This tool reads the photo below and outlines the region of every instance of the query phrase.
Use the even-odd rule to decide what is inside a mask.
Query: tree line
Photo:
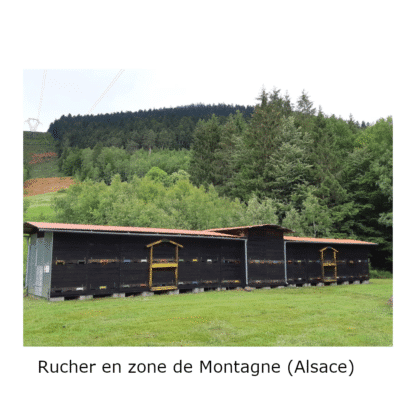
[[[165,149],[189,149],[192,142],[193,131],[198,121],[202,119],[206,120],[214,114],[222,121],[231,114],[239,111],[247,119],[255,109],[251,106],[232,105],[220,104],[214,105],[192,104],[192,105],[169,108],[142,110],[135,112],[120,112],[108,114],[75,116],[69,114],[51,123],[48,130],[53,136],[57,142],[59,155],[68,147],[91,148],[100,143],[106,147],[114,146],[123,148],[129,151],[145,148],[151,152],[152,148]]]
[[[150,152],[154,149],[190,149],[193,141],[194,131],[199,120],[207,120],[215,114],[220,124],[224,124],[228,116],[233,115],[239,112],[246,121],[250,120],[254,111],[254,106],[231,105],[221,104],[212,105],[196,104],[171,108],[142,110],[135,112],[120,112],[108,114],[73,116],[71,114],[63,115],[57,120],[50,124],[48,131],[56,141],[58,156],[68,147],[91,148],[100,143],[105,147],[113,146],[123,148],[131,152],[140,149],[146,149]],[[364,128],[370,124],[362,121],[361,126],[358,122],[354,122],[358,128]]]

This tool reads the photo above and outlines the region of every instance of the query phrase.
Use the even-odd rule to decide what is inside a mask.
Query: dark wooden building
[[[308,283],[322,282],[334,283],[338,283],[360,281],[358,282],[368,281],[369,277],[369,259],[370,249],[377,244],[362,241],[343,239],[312,238],[285,236],[284,239],[286,247],[287,271],[287,282],[290,284],[296,284],[300,281]]]
[[[271,287],[325,283],[361,281],[368,280],[368,250],[374,243],[351,240],[316,239],[284,236],[292,230],[275,225],[265,225],[216,229],[202,231],[148,228],[26,222],[24,226],[24,233],[28,235],[29,244],[27,263],[26,283],[29,294],[50,299],[77,298],[108,295],[119,296],[136,293],[148,293],[160,291],[201,291],[207,289],[225,289],[248,286],[255,287]]]

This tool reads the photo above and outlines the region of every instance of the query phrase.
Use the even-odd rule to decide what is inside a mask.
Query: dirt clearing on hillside
[[[48,193],[57,191],[61,189],[66,188],[75,183],[71,177],[51,177],[49,178],[39,178],[31,179],[27,180],[24,184],[24,196],[30,196]]]
[[[42,163],[46,161],[52,160],[57,158],[57,154],[54,152],[44,152],[46,153],[34,154],[36,153],[31,153],[31,160],[27,163],[31,164],[35,164]]]

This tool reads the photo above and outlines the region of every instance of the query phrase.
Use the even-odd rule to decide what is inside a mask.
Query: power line
[[[118,73],[100,97],[95,103],[92,107],[87,114],[90,114],[99,103],[104,97],[105,95],[110,89],[118,79],[124,71],[124,69],[123,69],[118,72]]]
[[[43,99],[43,93],[44,91],[46,78],[47,70],[44,70],[43,77],[43,81],[42,85],[40,101],[38,111],[38,118],[39,120]]]
[[[40,101],[38,109],[38,118],[28,118],[25,122],[29,123],[29,128],[32,133],[32,137],[33,137],[33,133],[36,132],[37,129],[40,124],[42,124],[39,119],[40,118],[40,114],[43,101],[43,94],[45,86],[47,70],[44,70],[41,91]]]

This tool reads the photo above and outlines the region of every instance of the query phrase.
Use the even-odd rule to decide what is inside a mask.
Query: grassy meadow
[[[57,197],[61,197],[65,194],[65,190],[60,192],[51,192],[49,193],[30,196],[25,196],[24,200],[29,202],[29,206],[24,217],[31,221],[50,222],[55,222],[55,213],[52,207],[53,198]]]
[[[391,346],[393,342],[393,311],[387,302],[392,295],[392,279],[372,279],[368,285],[355,285],[245,291],[211,291],[198,294],[158,295],[149,297],[103,298],[80,301],[49,302],[43,299],[24,297],[24,346],[31,346]]]

